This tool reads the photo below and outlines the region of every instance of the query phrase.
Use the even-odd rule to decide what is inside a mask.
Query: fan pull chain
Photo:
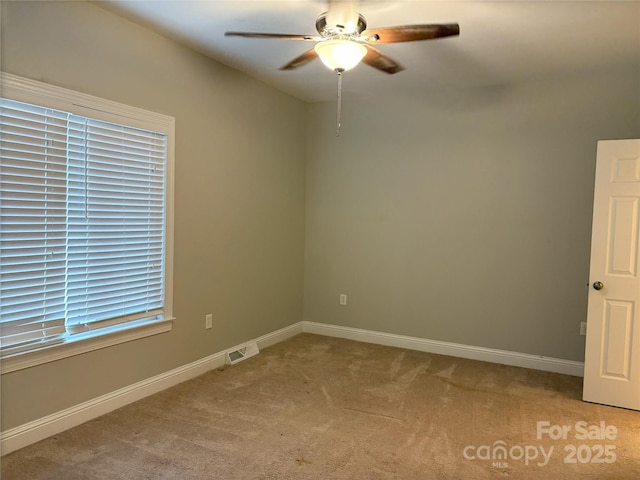
[[[343,70],[336,69],[337,74],[338,78],[337,93],[337,110],[336,133],[336,137],[340,137],[341,117],[341,111],[342,89],[342,78]]]

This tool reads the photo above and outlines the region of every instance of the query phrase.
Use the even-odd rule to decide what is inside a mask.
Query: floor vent
[[[234,347],[233,349],[226,352],[226,364],[232,365],[237,363],[245,359],[256,355],[260,352],[256,342],[251,342],[249,343],[238,347]]]

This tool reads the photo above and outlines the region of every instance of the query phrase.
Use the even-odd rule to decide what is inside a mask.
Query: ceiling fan
[[[313,48],[309,49],[280,68],[282,70],[292,70],[302,66],[319,57],[324,64],[338,74],[338,136],[340,125],[341,85],[342,73],[358,65],[360,61],[372,67],[389,74],[394,74],[404,69],[398,63],[378,50],[374,45],[429,40],[458,35],[460,30],[458,23],[406,25],[368,29],[365,18],[357,10],[357,0],[329,0],[329,10],[318,17],[316,21],[316,29],[319,35],[313,35],[227,31],[224,35],[251,38],[286,39],[316,42]]]

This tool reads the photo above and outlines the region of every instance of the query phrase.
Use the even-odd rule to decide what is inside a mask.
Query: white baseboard
[[[259,348],[263,349],[280,342],[292,337],[298,334],[303,332],[303,322],[299,322],[294,324],[264,335],[255,339],[256,343],[257,343]]]
[[[487,348],[426,339],[347,327],[304,321],[302,327],[304,332],[353,340],[426,352],[489,362],[540,370],[582,377],[584,373],[584,363],[575,361]]]
[[[220,367],[224,366],[226,351],[222,351],[188,364],[74,406],[8,430],[0,433],[0,452],[4,455],[110,412],[116,409]],[[296,335],[302,332],[302,321],[295,324],[254,339],[260,348],[264,348]]]

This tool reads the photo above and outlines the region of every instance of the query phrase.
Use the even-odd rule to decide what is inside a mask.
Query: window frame
[[[170,331],[173,325],[173,249],[174,223],[174,172],[175,150],[175,121],[173,117],[146,110],[11,74],[0,72],[1,97],[16,101],[38,105],[100,120],[158,132],[166,134],[167,148],[165,187],[165,241],[164,314],[161,319],[136,321],[72,336],[60,343],[3,357],[0,368],[2,374],[150,336]]]

